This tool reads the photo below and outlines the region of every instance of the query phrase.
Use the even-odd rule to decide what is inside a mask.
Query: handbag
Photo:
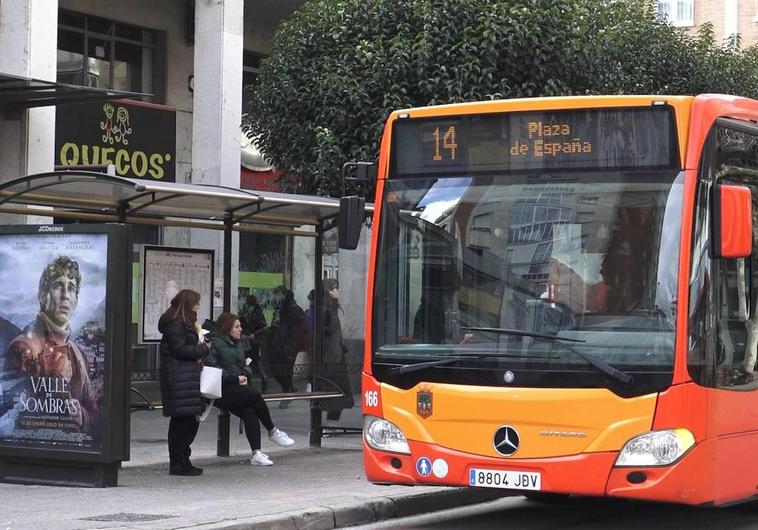
[[[200,377],[200,392],[203,397],[214,400],[222,397],[222,369],[210,366],[203,366]]]

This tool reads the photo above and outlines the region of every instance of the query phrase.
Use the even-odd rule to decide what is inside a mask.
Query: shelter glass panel
[[[343,397],[324,400],[322,407],[325,412],[323,423],[325,432],[330,435],[354,432],[361,429],[361,374],[364,350],[367,266],[369,250],[370,230],[364,229],[358,246],[354,252],[337,248],[337,230],[329,231],[324,238],[324,268],[323,293],[324,306],[322,321],[323,390],[343,392]]]
[[[240,261],[238,291],[238,312],[243,328],[243,341],[247,350],[254,383],[262,393],[285,393],[303,391],[308,377],[309,332],[306,321],[307,295],[313,284],[313,243],[289,236],[257,233],[241,233],[240,238]]]

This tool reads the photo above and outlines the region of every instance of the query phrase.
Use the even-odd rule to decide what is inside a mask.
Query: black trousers
[[[242,420],[250,447],[253,451],[261,449],[261,434],[259,420],[268,431],[274,428],[274,424],[271,418],[268,407],[260,393],[252,387],[245,385],[225,385],[222,390],[222,397],[214,402],[215,406],[227,410]]]
[[[191,454],[191,450],[190,445],[194,440],[199,428],[199,423],[195,416],[171,416],[168,431],[168,444],[170,464],[173,468],[189,464],[189,458]]]

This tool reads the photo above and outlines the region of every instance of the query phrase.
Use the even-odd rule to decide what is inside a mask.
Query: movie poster
[[[56,233],[59,227],[51,227],[46,233],[0,234],[0,444],[23,447],[101,451],[101,412],[106,358],[105,313],[108,234],[102,233],[80,234]]]

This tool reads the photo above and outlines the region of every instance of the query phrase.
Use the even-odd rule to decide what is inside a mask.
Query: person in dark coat
[[[216,324],[217,334],[213,336],[211,351],[212,362],[222,369],[222,397],[214,402],[215,406],[224,409],[241,418],[245,427],[245,432],[252,452],[251,465],[269,466],[273,464],[270,458],[261,451],[261,435],[259,421],[266,428],[270,439],[279,445],[290,446],[295,443],[285,432],[277,428],[272,421],[268,407],[259,391],[248,385],[252,373],[245,363],[246,356],[241,343],[242,327],[238,316],[229,312],[224,312],[218,318]]]
[[[315,290],[311,289],[307,295],[308,305],[308,309],[305,310],[305,317],[306,335],[304,341],[308,357],[306,379],[308,382],[306,385],[306,391],[311,391],[311,383],[313,374],[312,370],[313,348],[313,343],[315,328],[316,311],[315,304]]]
[[[253,335],[267,326],[267,322],[263,310],[257,300],[256,296],[252,294],[246,296],[244,309],[243,310],[239,317],[242,327],[242,331],[243,335]]]
[[[252,361],[250,367],[261,377],[261,389],[264,393],[267,388],[267,377],[263,369],[261,361],[261,341],[265,340],[265,336],[256,338],[256,334],[260,332],[267,327],[267,321],[264,313],[255,295],[251,294],[246,297],[244,308],[239,316],[242,328],[241,343],[246,356]]]
[[[331,277],[323,280],[324,299],[322,348],[323,368],[324,378],[337,387],[343,394],[342,398],[326,400],[323,406],[327,413],[327,420],[339,421],[342,409],[353,408],[354,400],[348,375],[345,354],[347,350],[343,342],[341,324],[339,317],[339,282]]]
[[[205,409],[205,401],[200,392],[200,375],[204,358],[209,354],[209,345],[199,340],[197,317],[201,295],[194,291],[185,289],[180,291],[171,301],[171,305],[159,319],[158,329],[162,334],[160,349],[160,385],[164,416],[170,417],[168,432],[168,444],[170,464],[168,472],[172,475],[186,475],[193,476],[202,474],[202,470],[192,465],[189,458],[191,453],[190,446],[196,435],[199,425],[197,417]]]
[[[281,390],[286,393],[293,391],[293,370],[296,357],[298,352],[305,347],[307,333],[305,321],[305,312],[295,303],[293,292],[282,285],[274,288],[274,303],[276,311],[268,335],[267,346],[268,360],[271,366],[271,374],[281,386]]]

